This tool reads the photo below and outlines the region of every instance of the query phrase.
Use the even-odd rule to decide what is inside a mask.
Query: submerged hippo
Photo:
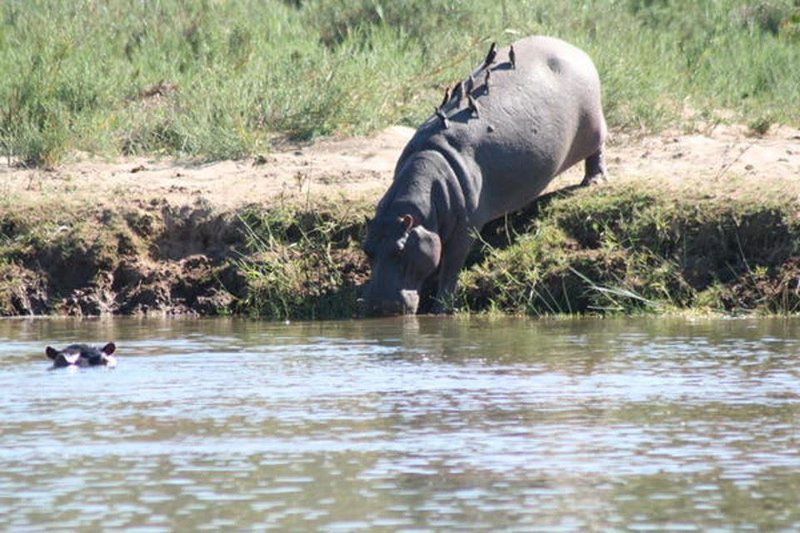
[[[116,348],[114,343],[110,342],[101,348],[98,348],[84,344],[73,344],[68,346],[62,350],[57,350],[49,346],[46,349],[46,354],[53,362],[53,368],[60,368],[72,366],[80,367],[95,366],[116,366],[116,358],[112,355]]]
[[[544,190],[552,178],[580,161],[585,161],[585,185],[605,176],[602,150],[607,131],[601,105],[600,79],[591,60],[583,51],[559,39],[534,35],[513,43],[510,49],[491,49],[485,61],[452,91],[428,120],[421,125],[397,161],[393,183],[378,204],[375,217],[367,223],[367,237],[363,247],[373,268],[361,302],[368,315],[415,313],[419,305],[419,293],[424,284],[435,282],[435,301],[432,312],[441,312],[456,288],[457,277],[477,233],[489,221],[526,206]]]

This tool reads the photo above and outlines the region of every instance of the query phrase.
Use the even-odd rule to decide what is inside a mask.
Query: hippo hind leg
[[[587,158],[585,160],[585,175],[581,184],[581,186],[585,186],[597,184],[601,181],[607,181],[607,175],[606,169],[604,161],[603,150],[602,148]]]

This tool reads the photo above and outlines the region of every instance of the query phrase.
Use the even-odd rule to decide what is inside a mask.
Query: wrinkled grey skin
[[[68,346],[62,350],[58,350],[49,346],[46,349],[46,356],[54,361],[52,368],[102,366],[116,366],[116,358],[112,355],[116,348],[114,343],[108,343],[100,349],[84,344],[73,344]]]
[[[435,114],[419,127],[397,162],[394,181],[377,206],[375,218],[368,222],[364,247],[372,266],[372,273],[361,300],[367,315],[413,314],[418,309],[420,288],[434,276],[436,280],[435,312],[440,312],[455,290],[458,275],[476,235],[487,222],[523,207],[535,199],[555,176],[582,160],[586,163],[585,185],[605,176],[602,150],[607,131],[602,111],[600,81],[592,61],[584,52],[556,38],[533,36],[515,42],[516,69],[508,62],[508,48],[498,50],[496,60],[487,67],[480,65],[473,73],[472,96],[478,107],[477,114],[468,108],[467,98],[452,97],[440,110],[447,116],[446,126]],[[485,68],[491,69],[489,92],[484,85]]]

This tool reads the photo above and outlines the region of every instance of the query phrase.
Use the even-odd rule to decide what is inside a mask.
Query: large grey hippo
[[[555,176],[580,161],[585,161],[585,185],[605,175],[602,150],[607,131],[602,109],[599,76],[590,58],[581,50],[559,39],[534,35],[515,42],[507,49],[491,49],[485,61],[453,90],[433,115],[421,125],[397,161],[394,180],[377,206],[375,218],[368,222],[364,248],[373,269],[361,301],[367,314],[376,315],[416,313],[421,289],[426,282],[436,281],[434,312],[441,312],[455,290],[458,275],[476,235],[487,222],[521,208],[535,199]]]

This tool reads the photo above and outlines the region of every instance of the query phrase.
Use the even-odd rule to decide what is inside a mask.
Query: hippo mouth
[[[398,298],[386,299],[369,299],[359,298],[357,301],[363,314],[369,317],[380,317],[395,316],[415,314],[419,305],[419,293],[415,290],[400,290]]]

